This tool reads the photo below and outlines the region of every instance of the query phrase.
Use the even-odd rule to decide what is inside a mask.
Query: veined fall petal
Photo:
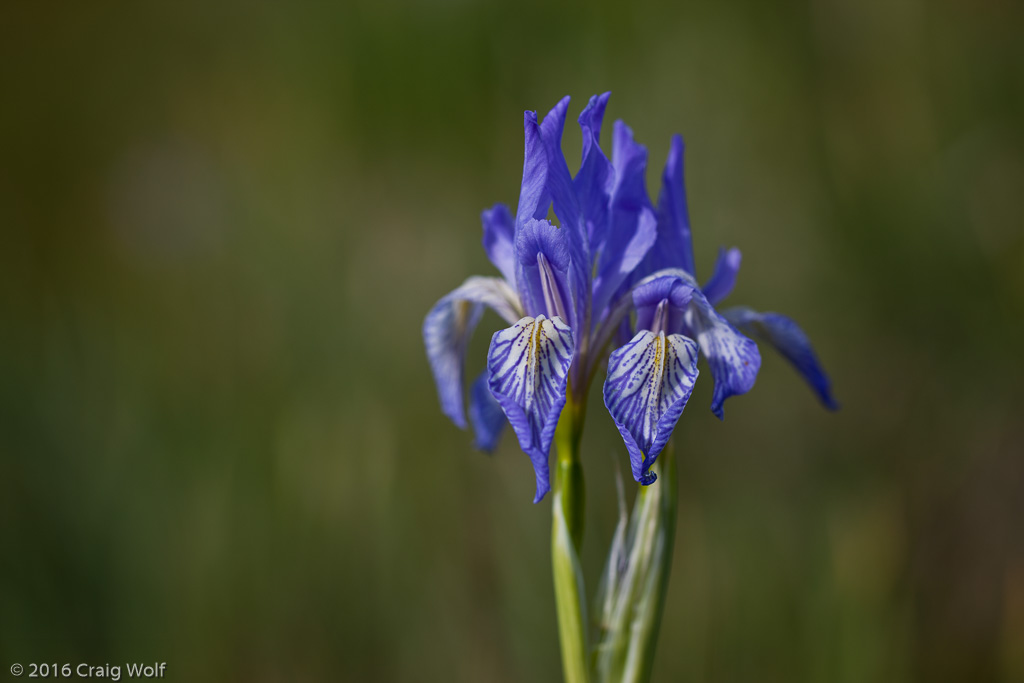
[[[794,366],[810,386],[824,406],[831,410],[836,410],[840,407],[831,394],[831,382],[824,371],[808,337],[795,321],[788,317],[777,313],[760,313],[745,307],[738,307],[723,311],[723,316],[738,328],[755,338],[769,343]]]
[[[470,392],[469,409],[469,416],[475,435],[474,446],[478,449],[488,453],[494,452],[507,421],[505,415],[500,405],[491,393],[488,384],[488,371],[485,369],[472,384]]]
[[[565,403],[569,368],[574,354],[573,332],[560,318],[525,317],[506,329],[495,333],[488,352],[488,383],[491,393],[502,407],[518,438],[522,450],[531,458],[536,473],[536,493],[534,502],[541,500],[550,487],[548,457],[557,422]]]
[[[707,358],[714,380],[714,386],[711,410],[720,419],[724,419],[723,403],[729,397],[746,393],[753,387],[761,364],[760,354],[755,342],[740,333],[712,307],[703,294],[696,290],[684,318],[687,328],[692,330],[702,352]]]
[[[689,299],[682,317],[684,333],[696,339],[703,354],[707,357],[715,382],[711,410],[722,420],[723,414],[722,403],[730,396],[746,393],[753,385],[760,367],[760,355],[756,344],[739,332],[717,312],[701,291],[690,273],[678,268],[668,268],[648,276],[633,288],[633,297],[638,313],[638,323],[654,319],[650,305],[667,291],[681,303],[685,292],[689,292]],[[668,319],[670,326],[674,318],[670,315]],[[672,304],[672,296],[667,300]]]
[[[435,380],[443,412],[458,426],[464,430],[467,426],[463,407],[464,361],[467,344],[483,312],[484,305],[490,307],[508,322],[515,322],[521,315],[521,306],[517,295],[505,281],[499,278],[474,276],[467,279],[461,286],[438,301],[424,319],[423,334],[427,354]]]
[[[609,358],[608,375],[603,388],[604,402],[628,448],[634,479],[645,485],[653,483],[657,477],[648,470],[663,449],[690,396],[697,377],[697,343],[681,334],[654,333],[643,329],[626,345],[613,352]]]

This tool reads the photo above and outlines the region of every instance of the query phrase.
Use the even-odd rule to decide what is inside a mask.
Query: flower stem
[[[580,458],[580,447],[585,409],[585,403],[575,400],[569,391],[569,396],[556,430],[555,438],[556,454],[556,484],[567,526],[577,554],[580,552],[584,530],[585,510],[585,486],[582,465]]]
[[[646,683],[650,677],[671,566],[677,506],[677,486],[674,460],[670,445],[663,452],[653,469],[658,471],[658,480],[652,485],[639,487],[622,550],[613,553],[602,605],[599,644],[595,650],[594,665],[596,680],[609,683]],[[625,560],[617,571],[618,552],[623,552]]]
[[[574,400],[571,391],[555,434],[557,455],[556,476],[556,489],[553,496],[552,563],[564,676],[567,683],[589,683],[586,600],[579,557],[584,525],[585,489],[579,448],[585,404]]]
[[[645,542],[651,543],[651,565],[640,592],[640,600],[631,626],[623,682],[644,683],[650,680],[672,561],[678,500],[678,492],[674,458],[671,445],[663,451],[659,464],[659,481],[651,486],[641,487],[638,496],[642,498],[638,506],[653,508],[655,523],[652,538]]]

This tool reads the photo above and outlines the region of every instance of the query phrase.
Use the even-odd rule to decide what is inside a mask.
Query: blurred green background
[[[440,412],[419,334],[428,307],[472,273],[492,273],[480,246],[479,211],[497,201],[516,202],[522,165],[522,112],[574,96],[564,149],[574,167],[580,149],[575,117],[591,93],[612,90],[608,119],[623,118],[651,150],[650,185],[654,192],[672,132],[687,137],[687,175],[699,275],[708,276],[718,245],[740,246],[745,261],[732,302],[792,314],[814,339],[844,409],[827,414],[784,362],[768,353],[755,391],[729,402],[724,424],[710,414],[711,377],[701,380],[679,427],[681,505],[674,566],[655,672],[657,681],[1024,681],[1024,9],[1011,0],[775,3],[525,2],[503,6],[471,0],[395,0],[306,5],[240,1],[215,3],[4,3],[0,19],[0,672],[13,663],[167,661],[169,679],[195,681],[559,681],[560,670],[549,559],[550,506],[532,504],[533,470],[508,433],[494,457],[482,456]],[[595,397],[584,441],[589,493],[584,568],[592,590],[615,522],[614,469],[627,473],[621,440]],[[498,319],[488,313],[470,353],[474,376]]]

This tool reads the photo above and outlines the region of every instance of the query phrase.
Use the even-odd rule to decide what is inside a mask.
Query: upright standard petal
[[[611,164],[599,144],[601,127],[605,110],[610,93],[592,97],[578,119],[582,135],[582,155],[580,168],[573,182],[573,188],[578,198],[582,217],[587,229],[586,236],[592,252],[604,243],[607,235],[609,203],[615,174]]]
[[[496,447],[507,420],[501,407],[491,393],[488,384],[488,371],[484,370],[473,383],[470,391],[469,414],[470,421],[473,426],[475,436],[474,447],[491,454]]]
[[[525,148],[523,177],[516,217],[517,227],[532,218],[545,218],[552,203],[556,214],[563,223],[575,226],[579,225],[579,206],[572,188],[572,180],[561,149],[561,137],[570,98],[565,97],[547,114],[542,122],[538,123],[536,112],[528,111],[524,113]]]
[[[535,318],[525,317],[511,327],[494,334],[488,354],[488,383],[491,393],[502,407],[518,438],[522,450],[531,458],[536,473],[536,494],[533,502],[539,502],[550,488],[548,456],[559,416],[565,404],[569,369],[574,353],[573,331],[561,320],[540,315]]]
[[[795,321],[778,313],[759,313],[743,306],[723,311],[723,316],[738,328],[755,338],[770,343],[802,375],[825,407],[831,410],[836,410],[840,407],[832,395],[830,380],[824,371],[808,337]]]
[[[683,159],[684,155],[684,144],[681,136],[675,135],[672,139],[669,153],[662,177],[662,186],[658,202],[658,236],[656,246],[651,249],[646,270],[650,272],[667,268],[681,268],[693,275],[695,271],[691,233],[684,179]]]
[[[567,165],[561,150],[561,136],[569,100],[566,96],[538,125],[536,112],[526,112],[524,119],[525,145],[524,175],[516,218],[517,233],[531,219],[545,219],[551,204],[566,234],[565,239],[571,258],[570,263],[569,284],[575,309],[574,319],[581,320],[585,318],[590,296],[590,258],[578,201]]]
[[[426,316],[423,326],[423,335],[427,354],[434,376],[443,412],[458,426],[463,429],[467,427],[463,408],[464,361],[466,346],[482,314],[484,306],[489,306],[507,321],[513,322],[521,316],[521,308],[517,295],[503,279],[474,276],[469,278],[458,288],[441,299]]]
[[[626,345],[611,354],[603,392],[605,404],[626,444],[629,453],[634,479],[645,486],[656,481],[656,475],[648,470],[664,447],[688,400],[697,377],[697,345],[693,340],[678,334],[653,333],[646,330],[640,332]]]
[[[712,305],[716,305],[730,294],[734,288],[741,261],[741,253],[739,249],[733,248],[726,250],[723,246],[719,251],[719,255],[711,277],[702,289],[705,296]]]
[[[755,342],[741,334],[726,320],[716,312],[703,295],[696,289],[685,317],[686,327],[693,332],[703,353],[707,358],[715,382],[711,410],[720,419],[724,418],[723,404],[727,398],[745,393],[753,387],[761,362],[760,354]]]
[[[514,219],[508,207],[501,202],[490,209],[483,211],[481,215],[483,230],[483,246],[490,260],[502,274],[510,285],[515,286],[514,237]]]
[[[605,240],[595,246],[597,262],[596,275],[593,287],[593,309],[597,317],[601,316],[614,297],[620,290],[644,259],[657,240],[657,218],[650,203],[645,186],[647,151],[645,147],[635,142],[632,132],[622,121],[616,121],[613,138],[613,162],[615,177],[610,199],[609,228]]]

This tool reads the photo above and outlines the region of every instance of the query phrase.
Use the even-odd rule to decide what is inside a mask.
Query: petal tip
[[[538,468],[536,472],[536,488],[535,495],[532,503],[537,504],[543,500],[543,499],[550,490],[550,486],[548,473]]]

